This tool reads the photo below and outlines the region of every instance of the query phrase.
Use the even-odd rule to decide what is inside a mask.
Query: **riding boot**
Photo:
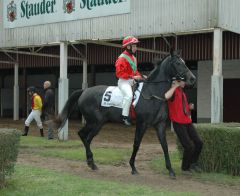
[[[40,128],[40,133],[41,137],[44,137],[43,127],[41,130]]]
[[[25,126],[24,131],[22,135],[23,136],[27,136],[28,135],[29,127],[27,126]]]

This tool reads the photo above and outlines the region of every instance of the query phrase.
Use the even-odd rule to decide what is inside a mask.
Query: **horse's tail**
[[[61,112],[55,119],[51,120],[48,122],[49,126],[50,126],[55,129],[61,129],[65,124],[68,118],[75,108],[76,108],[77,102],[79,98],[83,92],[83,90],[81,89],[79,90],[77,90],[72,93],[65,104]]]

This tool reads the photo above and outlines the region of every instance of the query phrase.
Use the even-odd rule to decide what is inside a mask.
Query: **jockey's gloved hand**
[[[130,76],[129,78],[134,80],[136,84],[137,83],[142,82],[146,80],[147,78],[146,77],[138,76]]]
[[[134,79],[135,82],[138,83],[146,81],[146,79],[144,78],[140,78],[138,79]]]
[[[138,75],[130,77],[135,80],[141,79],[142,77]]]

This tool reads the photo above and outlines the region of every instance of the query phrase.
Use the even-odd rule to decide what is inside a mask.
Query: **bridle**
[[[175,73],[178,73],[175,75],[175,77],[184,77],[188,71],[189,72],[189,69],[186,67],[186,70],[181,73],[178,72],[175,66],[172,66],[172,69],[174,69]],[[180,58],[183,62],[185,64],[184,61],[180,57],[177,57]],[[172,60],[173,61],[173,60]],[[186,66],[186,65],[185,66]]]
[[[153,84],[166,83],[170,83],[171,85],[171,79],[166,80],[152,81],[148,81],[147,79],[143,79],[141,80],[135,80],[136,83],[140,83],[141,82],[149,84]],[[149,100],[156,99],[160,101],[168,101],[165,98],[157,96],[158,95],[152,95],[148,97],[146,97],[143,93],[139,94],[144,98],[142,99]],[[181,73],[178,72],[175,66],[172,66],[172,70],[173,68],[174,70],[177,74],[176,73],[176,77],[180,76],[181,77],[185,76],[185,75],[189,70],[187,69]],[[144,78],[143,75],[142,78]]]

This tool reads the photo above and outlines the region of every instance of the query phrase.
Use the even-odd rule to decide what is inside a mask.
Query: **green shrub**
[[[199,163],[204,171],[211,172],[221,172],[233,175],[240,175],[240,129],[239,124],[227,123],[222,123],[220,124],[195,124],[195,126],[204,143],[203,149],[199,159]],[[181,144],[178,142],[178,149],[182,152]]]
[[[10,176],[14,171],[14,166],[17,158],[19,146],[20,137],[20,133],[18,131],[10,129],[0,129],[0,188],[4,186],[6,176]]]

